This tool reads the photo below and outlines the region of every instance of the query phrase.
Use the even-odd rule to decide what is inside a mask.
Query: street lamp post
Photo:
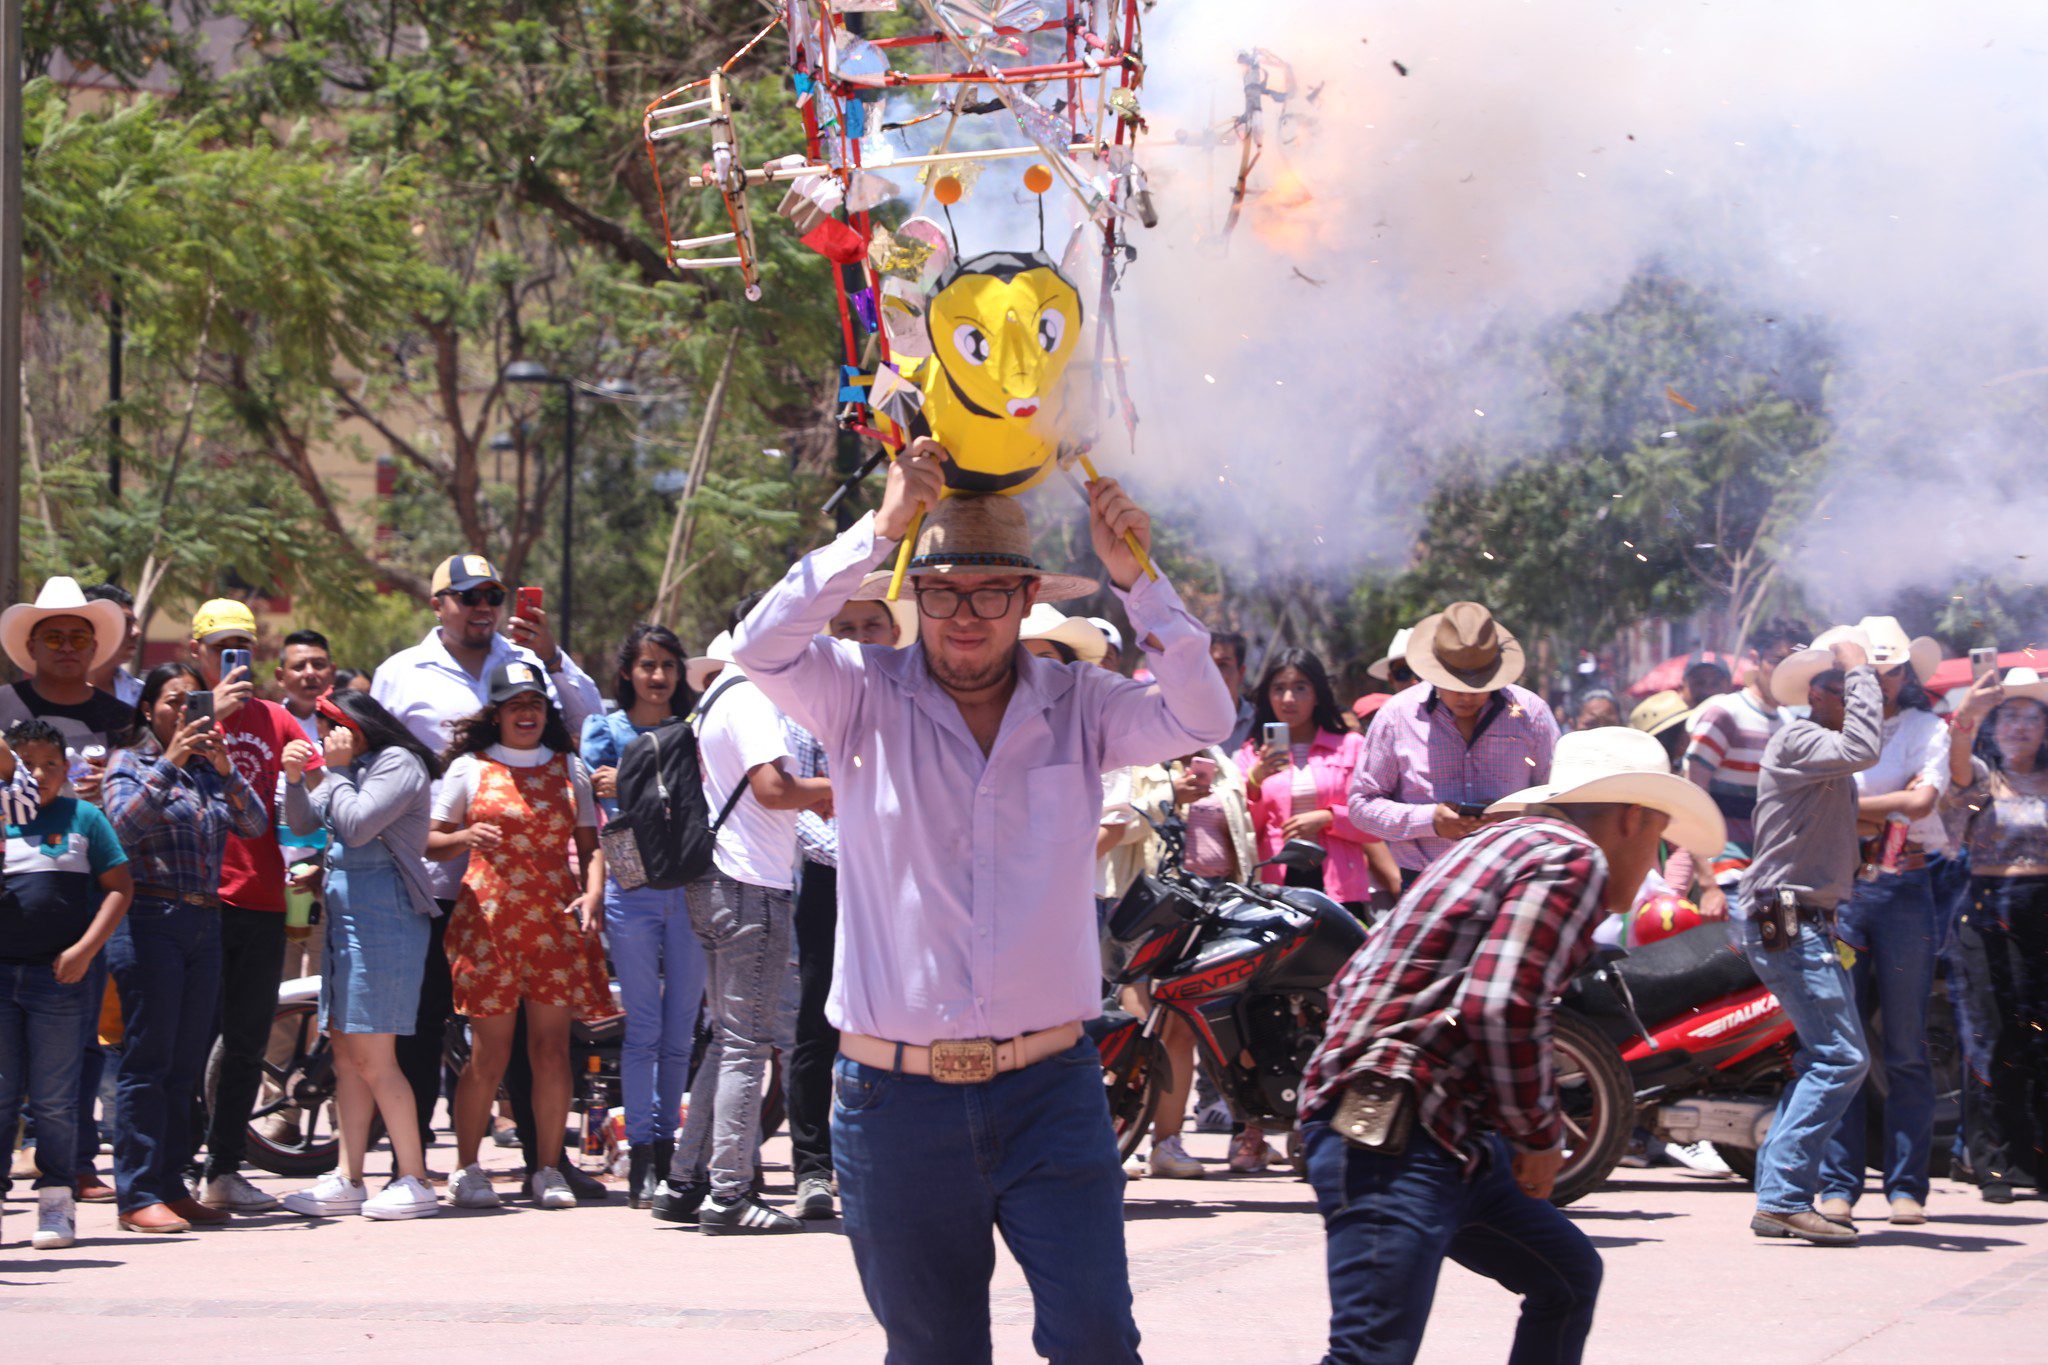
[[[573,598],[573,534],[576,434],[575,386],[572,380],[555,374],[539,362],[524,359],[514,361],[505,367],[502,376],[507,383],[559,385],[565,402],[563,495],[561,532],[562,550],[560,598],[556,615],[558,644],[565,652],[570,648]]]

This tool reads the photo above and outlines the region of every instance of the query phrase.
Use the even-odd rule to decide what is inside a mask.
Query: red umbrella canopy
[[[1750,660],[1712,651],[1700,651],[1670,658],[1658,664],[1627,689],[1631,697],[1640,699],[1661,691],[1681,690],[1684,670],[1695,662],[1716,662],[1727,668],[1738,683],[1742,680],[1753,665]]]
[[[1923,684],[1928,691],[1938,694],[1969,685],[1973,680],[1969,658],[1965,655],[1945,660]],[[2027,667],[2040,671],[2048,668],[2048,648],[2031,648],[2002,652],[1998,656],[1998,666],[2001,672],[2016,667]]]

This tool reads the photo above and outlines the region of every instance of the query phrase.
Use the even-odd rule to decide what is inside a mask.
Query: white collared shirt
[[[1950,786],[1948,726],[1928,710],[1903,710],[1882,722],[1882,748],[1876,764],[1856,774],[1859,797],[1874,797],[1898,793],[1916,781],[1933,789],[1938,799]],[[1947,851],[1948,839],[1938,815],[1933,813],[1912,822],[1909,831],[1911,840],[1930,852]]]

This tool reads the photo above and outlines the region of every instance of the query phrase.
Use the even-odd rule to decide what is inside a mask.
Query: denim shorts
[[[431,922],[415,910],[395,866],[385,859],[355,861],[351,866],[329,866],[325,875],[325,944],[320,1001],[320,1027],[346,1033],[409,1035],[414,1033]]]

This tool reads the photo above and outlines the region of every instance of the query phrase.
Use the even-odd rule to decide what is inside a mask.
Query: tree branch
[[[530,170],[520,176],[517,185],[520,198],[554,216],[569,226],[586,241],[608,251],[620,262],[638,271],[643,283],[650,285],[677,281],[678,275],[668,264],[664,253],[620,224],[594,213],[573,201],[543,172]]]

